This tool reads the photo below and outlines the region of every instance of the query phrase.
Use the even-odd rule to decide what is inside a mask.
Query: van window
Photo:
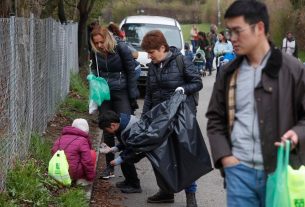
[[[142,51],[141,46],[141,42],[143,38],[146,33],[152,30],[160,30],[164,35],[169,45],[170,46],[174,46],[180,50],[181,50],[183,46],[180,34],[179,28],[174,26],[163,25],[155,24],[141,24],[137,23],[133,24],[128,24],[128,23],[123,25],[121,29],[125,32],[126,40],[128,42],[132,44],[138,51]]]

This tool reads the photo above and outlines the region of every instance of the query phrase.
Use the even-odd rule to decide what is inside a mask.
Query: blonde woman
[[[136,99],[139,95],[136,78],[134,61],[131,53],[126,44],[121,41],[117,42],[107,28],[101,27],[100,26],[93,29],[90,36],[90,39],[93,50],[91,54],[92,63],[92,72],[97,76],[103,77],[108,83],[110,90],[110,101],[104,101],[99,108],[99,115],[102,116],[104,111],[112,110],[119,114],[121,113],[132,114],[132,106],[136,101]],[[128,183],[139,183],[139,181],[134,164],[126,163],[121,165],[122,171]],[[101,174],[100,178],[107,179],[114,177],[114,170],[110,163],[110,161],[114,159],[114,154],[109,152],[106,156],[106,161],[107,167]],[[104,132],[104,141],[109,147],[113,147],[115,143],[114,140],[114,136]]]

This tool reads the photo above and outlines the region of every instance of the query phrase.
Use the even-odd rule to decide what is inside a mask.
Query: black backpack
[[[179,72],[184,74],[184,66],[183,55],[177,55],[176,59],[177,67],[178,65]],[[199,100],[199,91],[194,93],[193,94],[192,96],[194,97],[194,98],[196,106],[198,106]]]

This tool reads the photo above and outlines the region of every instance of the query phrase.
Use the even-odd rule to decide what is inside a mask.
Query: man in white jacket
[[[282,45],[282,51],[288,54],[297,58],[297,45],[296,41],[291,32],[287,32],[286,36],[283,40]]]

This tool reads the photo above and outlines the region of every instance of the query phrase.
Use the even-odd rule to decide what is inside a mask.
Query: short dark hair
[[[111,123],[120,123],[120,119],[119,115],[115,112],[110,110],[103,112],[99,115],[98,121],[98,125],[100,129],[104,129],[111,126]]]
[[[147,32],[143,38],[141,45],[141,48],[146,51],[151,50],[159,50],[161,46],[165,46],[165,52],[168,52],[169,50],[169,46],[164,35],[163,34],[160,30],[153,30],[148,32]]]
[[[188,44],[187,41],[184,45],[184,49],[187,50],[191,49],[190,48],[189,42]]]
[[[253,24],[257,23],[260,21],[264,22],[265,32],[266,35],[269,31],[269,16],[267,8],[265,4],[257,0],[236,0],[236,1],[232,3],[226,11],[224,17],[225,19],[243,16],[245,20],[248,24]]]

